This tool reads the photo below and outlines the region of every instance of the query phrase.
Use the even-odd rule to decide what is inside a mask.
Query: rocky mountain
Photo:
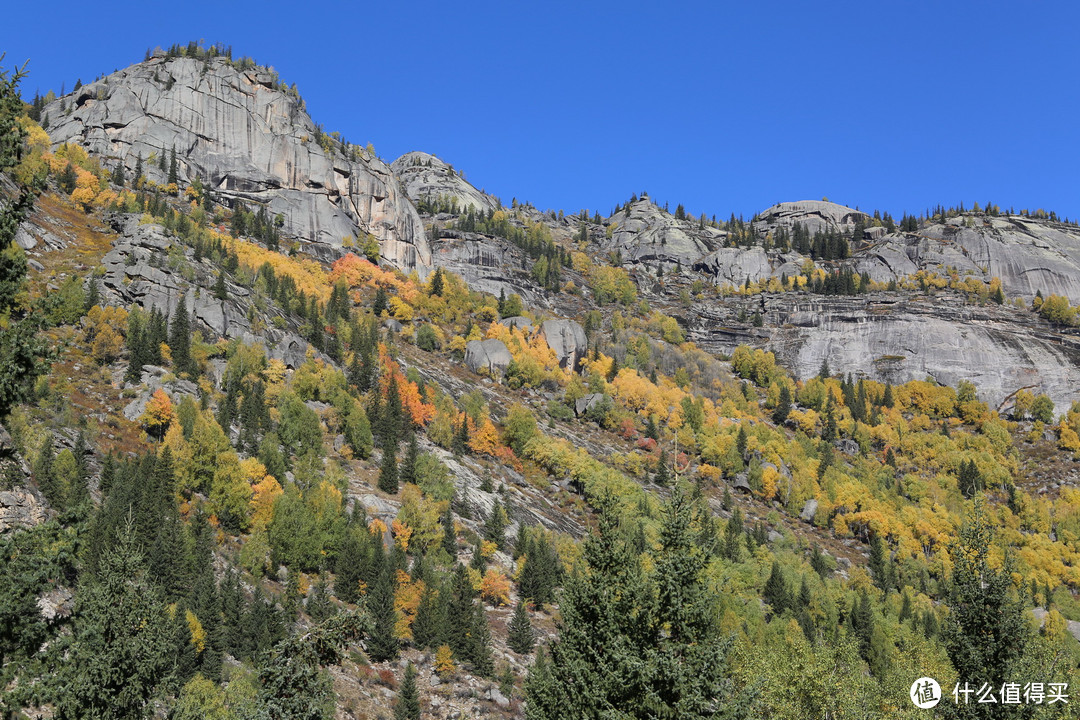
[[[423,152],[411,152],[403,155],[393,162],[390,167],[404,187],[409,198],[416,204],[424,203],[435,205],[439,203],[455,204],[462,212],[472,206],[477,211],[485,211],[493,210],[501,206],[498,199],[477,189],[461,176],[454,168],[437,157]]]
[[[706,254],[723,245],[727,233],[708,226],[701,227],[695,222],[677,219],[653,203],[647,196],[644,196],[607,220],[615,226],[610,238],[600,242],[600,249],[606,252],[618,252],[625,262],[646,264],[654,266],[689,266]]]
[[[45,106],[43,113],[54,148],[70,142],[84,147],[110,169],[121,163],[130,176],[141,157],[147,178],[164,186],[168,178],[158,162],[176,152],[179,179],[184,186],[198,179],[226,203],[240,201],[265,208],[271,217],[282,215],[284,233],[298,240],[312,255],[329,260],[341,255],[343,242],[370,233],[380,241],[382,257],[402,268],[426,271],[431,265],[430,249],[419,217],[389,166],[366,151],[342,144],[321,131],[307,114],[298,95],[288,92],[267,68],[243,68],[223,57],[203,59],[159,56],[107,76]]]

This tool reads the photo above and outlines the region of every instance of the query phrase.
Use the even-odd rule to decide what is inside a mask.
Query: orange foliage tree
[[[150,435],[161,440],[172,421],[174,414],[172,402],[163,389],[159,388],[153,394],[149,400],[140,419]]]

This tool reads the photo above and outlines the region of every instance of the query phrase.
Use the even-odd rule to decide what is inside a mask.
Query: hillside
[[[610,213],[546,211],[479,190],[439,157],[414,151],[389,164],[312,122],[298,94],[261,66],[193,45],[157,55],[48,102],[25,105],[0,83],[1,244],[7,263],[0,294],[0,553],[0,704],[16,717],[317,718],[597,717],[611,708],[620,717],[925,717],[907,697],[914,678],[934,676],[948,695],[956,681],[1074,683],[1080,663],[1080,490],[1080,355],[1076,343],[1080,229],[1048,215],[956,208],[902,221],[824,201],[782,202],[748,219],[695,217],[636,195]],[[1032,718],[1070,716],[1048,704],[1026,707]]]

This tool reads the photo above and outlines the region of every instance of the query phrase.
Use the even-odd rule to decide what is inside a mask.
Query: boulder
[[[467,343],[464,361],[467,367],[474,372],[478,372],[482,369],[487,370],[493,377],[500,378],[514,358],[506,346],[501,340],[493,339],[488,339],[481,341],[471,341]]]
[[[544,321],[541,327],[541,334],[558,359],[561,368],[570,368],[576,371],[588,348],[588,342],[587,337],[581,325],[575,321],[566,319],[553,319]]]
[[[857,441],[849,438],[843,438],[835,440],[834,444],[836,448],[845,454],[850,455],[857,455],[860,451],[860,447]]]
[[[696,221],[680,220],[657,206],[646,196],[614,216],[609,220],[616,225],[611,238],[601,240],[601,253],[618,252],[626,262],[665,266],[689,266],[703,256],[721,246],[726,238],[727,233],[711,227],[700,228]]]
[[[732,484],[733,489],[747,493],[750,493],[752,490],[748,481],[748,474],[745,472],[736,473],[736,476]]]
[[[577,417],[581,417],[590,410],[604,400],[605,396],[603,393],[591,393],[579,398],[575,402],[575,413]]]
[[[400,333],[403,329],[403,325],[397,320],[392,318],[387,318],[383,323],[383,327],[395,333]]]
[[[806,522],[812,522],[816,514],[818,503],[816,499],[810,498],[805,503],[800,514],[800,519]]]

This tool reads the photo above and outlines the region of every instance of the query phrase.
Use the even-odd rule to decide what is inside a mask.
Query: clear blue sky
[[[370,142],[387,162],[410,150],[430,151],[465,171],[469,180],[508,201],[513,195],[543,208],[598,209],[603,214],[635,192],[648,191],[658,202],[683,203],[691,213],[751,215],[777,201],[821,198],[899,214],[936,205],[993,201],[1004,206],[1043,208],[1074,218],[1080,216],[1080,41],[1080,8],[1076,2],[804,2],[469,2],[246,3],[226,1],[158,3],[10,3],[0,35],[5,67],[30,59],[25,97],[141,61],[146,48],[199,39],[233,45],[234,55],[250,55],[298,86],[315,121],[359,144]]]

